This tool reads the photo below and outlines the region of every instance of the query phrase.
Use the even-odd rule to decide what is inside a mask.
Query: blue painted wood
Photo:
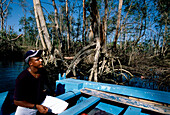
[[[73,98],[73,97],[81,94],[80,90],[74,90],[67,92],[61,95],[57,96],[57,98],[64,100],[69,100],[67,99]]]
[[[116,94],[110,93],[105,92],[92,89],[86,88],[85,88],[81,90],[81,92],[89,95],[98,97],[108,100],[124,104],[137,107],[146,109],[154,111],[165,114],[170,114],[170,108],[165,106],[161,106],[161,105],[155,103],[155,104],[151,102],[149,104],[149,101],[145,102],[147,101],[142,101],[141,99],[141,101],[136,98],[137,99],[131,98],[129,98],[125,96],[121,96]]]
[[[141,113],[139,114],[142,115],[149,115],[151,114]]]
[[[62,80],[61,73],[59,73],[58,76],[58,80]]]
[[[1,108],[3,104],[8,93],[8,91],[6,92],[0,93],[0,115],[2,115]]]
[[[1,110],[2,104],[3,104],[8,93],[8,91],[6,92],[0,93],[0,108]]]
[[[82,86],[77,89],[84,88],[89,88],[98,90],[105,91],[113,93],[115,93],[123,95],[130,96],[138,98],[146,99],[159,102],[170,104],[170,92],[168,92],[153,90],[147,89],[134,87],[126,86],[117,85],[113,84],[109,84],[103,83],[93,82],[81,80],[75,79],[63,79],[65,80],[61,80],[61,82],[68,85],[70,83],[72,84],[70,85],[78,84],[80,83],[81,85]]]
[[[140,108],[129,106],[123,115],[140,115],[141,111],[141,108]]]
[[[75,81],[74,81],[70,80],[72,81],[66,79],[60,80],[56,81],[56,88],[59,83],[64,84],[65,84],[65,90],[66,92],[74,90],[79,90],[83,88],[83,82]]]
[[[101,102],[95,107],[101,110],[106,111],[106,112],[114,115],[118,115],[124,108],[123,108],[116,106],[105,103]]]
[[[92,96],[87,99],[76,105],[61,113],[58,115],[78,115],[79,114],[90,107],[91,106],[98,102],[100,99],[100,98]]]
[[[64,79],[66,79],[66,73],[64,73],[63,78]]]
[[[58,79],[61,80],[66,79],[66,74],[65,72],[63,76],[61,76],[61,73],[58,74]]]

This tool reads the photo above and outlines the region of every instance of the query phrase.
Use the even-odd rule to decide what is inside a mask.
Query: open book
[[[51,108],[52,113],[57,114],[61,113],[62,112],[67,108],[68,104],[67,102],[62,100],[55,97],[50,96],[46,96],[46,97],[43,103],[41,104],[49,108],[50,110]]]

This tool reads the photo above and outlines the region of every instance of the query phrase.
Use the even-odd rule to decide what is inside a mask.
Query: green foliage
[[[0,60],[3,61],[1,60],[6,61],[10,60],[21,61],[23,58],[23,53],[22,48],[18,47],[16,44],[12,44],[8,42],[1,42],[0,45]]]
[[[20,43],[20,39],[17,40],[19,41],[12,41],[10,40],[17,37],[17,35],[15,33],[10,35],[9,35],[5,32],[4,31],[0,31],[0,60],[3,61],[9,61],[9,60],[13,61],[11,60],[20,61],[23,59],[23,50],[18,43]]]

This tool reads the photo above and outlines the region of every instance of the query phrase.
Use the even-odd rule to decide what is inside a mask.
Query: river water
[[[27,67],[25,66],[24,62],[0,62],[0,92],[9,91],[14,89],[15,85],[15,80],[21,71]]]

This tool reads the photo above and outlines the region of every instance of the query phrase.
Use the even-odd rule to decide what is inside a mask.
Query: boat
[[[61,79],[57,81],[56,82],[56,86],[59,84],[63,84],[65,87],[65,93],[57,97],[59,98],[67,101],[67,99],[69,103],[73,102],[74,104],[75,99],[77,102],[77,103],[69,108],[65,111],[58,115],[70,115],[69,112],[72,115],[76,115],[84,113],[89,115],[93,115],[91,111],[97,110],[95,109],[104,111],[110,115],[110,114],[117,115],[155,115],[170,114],[170,92],[160,91],[134,87],[126,86],[111,84],[95,82],[88,81],[68,78],[70,79]],[[76,95],[77,97],[77,101],[76,99]]]
[[[69,103],[69,105],[67,109],[63,112],[58,115],[95,115],[93,114],[97,113],[100,115],[99,111],[105,115],[170,115],[170,92],[160,91],[134,87],[118,85],[114,84],[102,83],[83,80],[69,78],[61,77],[60,75],[59,80],[56,81],[56,90],[58,86],[63,86],[63,90],[62,91],[64,90],[63,94],[56,96],[58,98],[64,100]],[[2,104],[2,102],[7,94],[7,92],[5,92],[0,94],[1,103],[0,107]]]

